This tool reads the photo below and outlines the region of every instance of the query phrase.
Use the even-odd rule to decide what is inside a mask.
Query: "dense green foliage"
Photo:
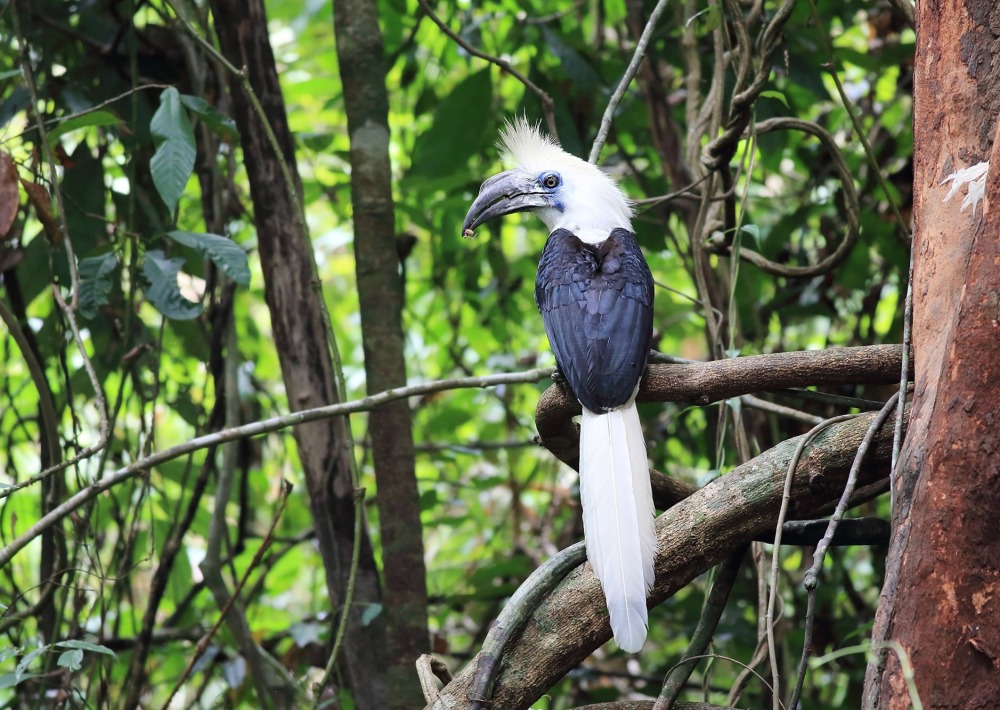
[[[240,424],[289,411],[270,330],[238,135],[228,116],[227,77],[179,23],[169,2],[67,3],[49,0],[0,8],[0,152],[13,158],[19,185],[0,168],[0,218],[18,200],[10,231],[0,219],[0,297],[11,315],[0,337],[0,545],[25,535],[41,514],[90,483],[155,452],[232,423],[216,394],[228,365],[237,371]],[[640,76],[620,105],[601,161],[637,202],[636,229],[656,280],[655,349],[672,355],[700,358],[900,341],[908,253],[894,210],[907,211],[912,147],[910,85],[914,35],[890,10],[856,1],[801,0],[788,21],[772,73],[734,158],[738,228],[722,238],[784,264],[813,264],[831,252],[847,229],[842,187],[820,142],[798,131],[754,132],[756,123],[780,115],[815,121],[834,136],[860,195],[860,238],[843,265],[810,279],[786,279],[718,254],[705,260],[710,296],[699,295],[694,254],[712,231],[691,235],[699,195],[644,202],[689,187],[672,181],[670,160],[693,172],[707,136],[685,81],[695,58],[705,96],[712,76],[722,14],[716,2],[672,2],[647,50],[655,73]],[[545,230],[528,216],[482,228],[476,240],[460,239],[462,218],[481,181],[499,168],[494,142],[506,116],[544,119],[539,99],[512,76],[462,50],[424,15],[415,0],[379,2],[387,58],[398,240],[406,284],[407,366],[411,383],[553,365],[531,290]],[[0,699],[25,690],[69,693],[71,706],[118,706],[157,565],[168,541],[181,546],[158,606],[148,673],[150,707],[163,703],[193,656],[195,643],[220,614],[198,567],[205,553],[221,447],[212,446],[154,467],[97,497],[32,542],[0,570]],[[474,654],[503,601],[539,562],[582,536],[573,472],[532,444],[534,407],[544,383],[439,393],[412,400],[434,650],[456,667]],[[254,637],[297,677],[318,678],[332,634],[322,564],[312,544],[310,514],[292,437],[286,429],[240,443],[224,553],[231,584],[251,570],[242,598]],[[366,394],[352,250],[349,147],[329,3],[268,2],[270,30],[296,144],[306,212],[350,399]],[[652,4],[604,0],[558,3],[497,1],[438,5],[437,12],[466,42],[509,61],[554,98],[559,139],[567,150],[585,157]],[[737,398],[718,406],[642,405],[653,467],[700,485],[809,425],[754,410]],[[641,676],[631,692],[655,696],[698,619],[705,589],[699,582],[650,613],[650,641],[636,661],[607,645],[536,706],[559,708],[623,697],[626,675]],[[863,642],[879,591],[881,555],[865,547],[833,553],[819,597],[816,656]],[[223,627],[180,690],[184,704],[256,706],[245,663]],[[747,565],[716,636],[713,651],[749,664],[758,641],[757,575]],[[807,707],[838,708],[858,696],[865,660],[861,651],[818,664],[807,686]],[[791,676],[802,645],[799,582],[809,551],[791,550],[782,562],[781,658]],[[69,300],[109,415],[109,443],[41,484],[7,489],[99,442],[103,407],[56,291]],[[740,665],[719,659],[697,670],[690,695],[723,703]],[[377,555],[378,509],[362,414],[351,418]],[[268,551],[250,570],[278,506],[282,479],[296,484]],[[683,145],[671,156],[658,152],[664,133],[650,120],[653,95]],[[212,19],[202,3],[174,3],[209,38]],[[758,708],[771,701],[763,684],[752,678],[741,704]],[[817,416],[843,413],[847,407],[782,399]],[[715,344],[706,327],[704,296],[724,319]],[[224,321],[231,304],[239,352],[226,354]],[[848,112],[854,111],[872,151],[868,157]],[[44,432],[50,406],[57,442]],[[838,393],[883,400],[885,392]],[[749,18],[752,34],[762,30],[760,14]],[[767,22],[777,3],[762,3]],[[852,104],[845,107],[834,73]]]

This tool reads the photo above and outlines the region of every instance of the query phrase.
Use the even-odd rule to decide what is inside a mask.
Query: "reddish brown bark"
[[[1000,191],[1000,157],[994,135],[1000,93],[995,58],[1000,47],[1000,10],[993,0],[943,0],[917,4],[918,37],[915,74],[914,247],[915,251],[913,336],[916,384],[911,422],[895,479],[896,498],[886,580],[873,637],[876,644],[885,639],[898,643],[913,667],[916,689],[925,708],[994,708],[1000,700],[1000,558],[1000,357],[1000,212],[996,199],[979,208],[978,216],[959,211],[959,201],[941,202],[948,189],[939,185],[948,173],[992,157],[993,170],[986,185],[986,196]],[[911,701],[897,654],[890,652],[868,670],[864,707],[909,708]]]

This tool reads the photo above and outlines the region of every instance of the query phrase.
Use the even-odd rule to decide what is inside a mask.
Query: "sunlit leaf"
[[[780,101],[786,108],[790,108],[788,102],[783,92],[774,90],[766,90],[761,92],[760,96],[764,98],[771,98]]]
[[[230,239],[217,235],[176,230],[167,233],[168,237],[176,242],[197,250],[212,261],[220,270],[239,284],[243,286],[249,286],[251,276],[246,252],[237,244]]]
[[[203,312],[203,305],[187,300],[181,293],[177,280],[177,276],[184,262],[182,258],[168,259],[161,250],[154,250],[146,252],[142,271],[149,285],[145,293],[152,304],[165,316],[172,319],[185,320],[195,318]]]
[[[72,639],[58,642],[52,645],[61,648],[66,648],[92,652],[110,656],[117,659],[116,653],[105,646],[81,640]]]
[[[57,662],[57,667],[65,668],[71,671],[75,671],[81,668],[83,656],[83,651],[78,649],[74,649],[66,651],[59,655]]]
[[[48,136],[50,144],[54,144],[60,136],[85,128],[104,126],[117,126],[121,125],[121,119],[110,111],[102,110],[96,110],[59,122],[54,129],[49,132]]]

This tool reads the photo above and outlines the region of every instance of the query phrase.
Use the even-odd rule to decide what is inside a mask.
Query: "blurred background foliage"
[[[0,10],[0,151],[14,159],[19,209],[0,245],[1,298],[22,324],[46,376],[66,458],[100,439],[100,407],[51,285],[69,293],[68,245],[50,222],[56,208],[43,146],[53,152],[72,246],[85,285],[105,291],[76,316],[112,415],[109,447],[68,469],[60,483],[17,490],[0,501],[0,542],[7,544],[37,521],[45,495],[67,496],[89,482],[150,453],[218,428],[216,389],[222,348],[209,319],[222,296],[232,297],[240,357],[239,394],[245,422],[288,411],[264,301],[250,198],[220,72],[196,72],[198,48],[162,1],[41,0],[19,4],[19,34],[7,3]],[[426,17],[415,0],[379,0],[385,45],[400,267],[405,275],[406,361],[411,382],[554,365],[531,294],[545,230],[527,216],[487,226],[473,241],[460,238],[463,217],[482,180],[499,169],[495,137],[507,117],[543,118],[539,100],[511,76],[462,50]],[[785,115],[816,122],[834,135],[861,196],[861,237],[846,262],[833,271],[805,281],[778,278],[718,255],[709,259],[727,320],[722,342],[726,356],[899,341],[909,255],[891,205],[908,215],[912,147],[910,87],[915,35],[889,3],[847,0],[798,1],[753,121]],[[505,599],[538,563],[581,536],[575,474],[532,443],[534,404],[547,383],[432,394],[412,400],[433,651],[457,667],[473,655]],[[38,538],[0,571],[0,696],[9,707],[28,686],[77,706],[116,707],[157,559],[184,515],[193,477],[215,448],[156,467],[84,506],[59,527],[53,540]],[[267,1],[271,36],[296,144],[307,218],[351,400],[366,394],[352,245],[349,147],[329,1]],[[435,12],[471,45],[506,59],[552,96],[561,144],[585,157],[652,3],[620,0],[439,2]],[[315,678],[325,662],[331,619],[292,436],[286,431],[242,442],[237,489],[229,506],[228,570],[238,577],[248,568],[276,509],[282,479],[296,484],[270,550],[250,577],[244,598],[254,637],[296,676]],[[652,204],[643,201],[687,188],[672,182],[656,149],[647,96],[634,84],[619,107],[602,161],[637,202],[636,229],[656,280],[655,348],[698,360],[713,355],[692,270],[692,242],[679,198]],[[783,263],[811,264],[830,252],[846,229],[839,184],[821,145],[804,134],[781,131],[741,142],[736,157],[742,244]],[[753,454],[810,428],[807,424],[747,409],[737,400],[706,408],[644,404],[642,410],[653,467],[702,485],[740,462],[731,422],[740,418]],[[627,659],[609,643],[536,705],[557,708],[658,692],[660,680],[687,643],[704,599],[703,579],[650,613],[650,640],[641,656]],[[180,677],[195,642],[219,614],[200,574],[212,502],[206,495],[193,512],[157,616],[146,697],[157,707]],[[6,327],[0,340],[0,485],[17,485],[46,467],[39,414],[41,399],[20,346]],[[881,584],[882,552],[848,547],[832,553],[819,599],[816,656],[863,641]],[[718,4],[701,0],[670,4],[648,50],[669,117],[685,141],[691,116],[686,100],[684,34],[691,27],[706,91],[715,60],[712,34],[722,20]],[[208,104],[180,103],[199,146],[196,168],[171,211],[150,177],[157,140],[149,128],[168,86]],[[185,706],[256,706],[244,662],[223,628],[178,695]],[[758,588],[753,566],[746,566],[712,649],[749,664],[758,641]],[[865,657],[858,652],[821,663],[810,675],[804,707],[838,709],[859,696]],[[810,550],[797,548],[784,556],[779,634],[785,661],[792,669],[802,646],[800,580]],[[173,230],[229,236],[248,257],[249,284],[228,287],[216,260],[166,235]],[[690,697],[723,702],[741,667],[720,658],[695,672]],[[378,558],[378,502],[366,442],[366,417],[351,418]],[[48,601],[39,596],[45,543],[64,547],[66,573]],[[830,74],[837,74],[891,191],[886,197]],[[232,184],[231,200],[208,211],[200,198],[207,178]],[[212,19],[203,3],[174,3],[209,38]],[[765,685],[750,678],[741,706],[770,704]],[[825,418],[848,407],[786,399],[781,401]],[[179,278],[149,271],[157,258],[179,260]],[[19,39],[37,84],[37,105],[20,64]],[[747,1],[740,6],[766,20],[776,3]],[[884,393],[848,389],[833,392],[882,400]],[[83,639],[94,647],[50,646],[58,639]],[[35,127],[35,111],[46,121],[47,147]]]

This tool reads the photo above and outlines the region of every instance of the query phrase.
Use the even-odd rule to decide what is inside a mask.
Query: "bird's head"
[[[600,242],[607,238],[612,229],[619,227],[629,229],[632,212],[629,202],[613,179],[595,166],[566,152],[550,137],[522,117],[502,129],[500,144],[504,162],[511,168],[486,180],[465,219],[463,234],[469,237],[478,226],[491,219],[514,212],[529,211],[538,215],[551,231],[561,228],[567,229],[585,242]]]

